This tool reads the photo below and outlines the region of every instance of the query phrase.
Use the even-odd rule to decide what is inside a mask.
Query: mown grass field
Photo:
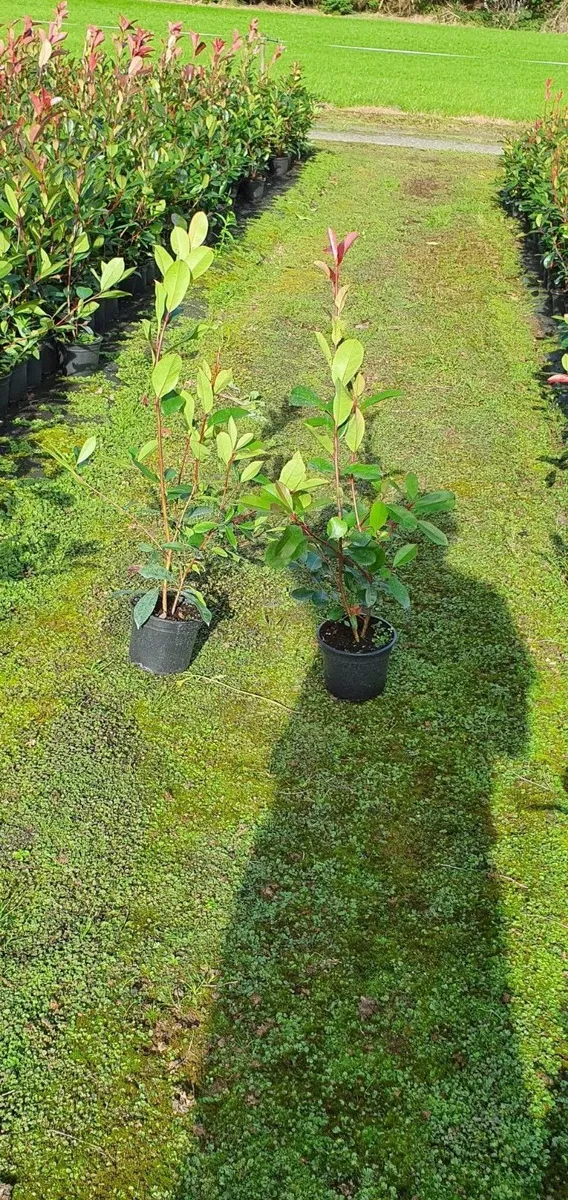
[[[339,106],[396,106],[408,112],[427,112],[450,116],[473,114],[517,120],[533,119],[542,108],[545,80],[551,75],[560,89],[568,85],[568,35],[415,24],[367,18],[328,17],[315,13],[269,12],[243,8],[223,8],[147,2],[122,3],[117,0],[70,0],[70,43],[79,49],[87,24],[114,26],[121,12],[160,34],[168,21],[184,20],[187,26],[204,34],[228,36],[235,27],[244,30],[252,16],[257,15],[267,36],[284,41],[288,51],[285,61],[299,60],[305,69],[308,82],[320,100]],[[28,10],[14,0],[0,0],[0,22],[12,21]],[[30,15],[47,20],[52,7],[48,0],[34,0]]]
[[[137,551],[122,540],[118,520],[41,459],[42,443],[74,444],[96,431],[98,482],[108,496],[133,498],[126,449],[147,437],[150,416],[140,401],[149,375],[141,335],[134,330],[111,355],[106,373],[55,391],[35,418],[15,424],[1,442],[0,854],[2,942],[0,1002],[1,1181],[15,1184],[12,1200],[374,1200],[395,1196],[431,1200],[563,1200],[568,1157],[565,1113],[568,809],[564,783],[568,601],[562,570],[565,491],[556,467],[562,420],[541,393],[529,298],[520,280],[516,234],[494,204],[495,167],[485,160],[362,147],[323,151],[219,259],[203,299],[224,329],[224,352],[245,395],[252,388],[276,457],[307,437],[286,398],[294,382],[321,383],[321,365],[312,330],[324,320],[325,286],[314,266],[327,224],[363,232],[350,257],[351,318],[366,341],[370,382],[402,386],[402,397],[385,405],[373,432],[374,448],[389,462],[417,470],[422,485],[454,487],[459,501],[448,554],[426,553],[406,574],[415,600],[409,616],[392,613],[402,636],[385,698],[361,708],[337,705],[323,690],[310,613],[288,600],[285,581],[253,560],[213,581],[218,622],[186,676],[162,681],[128,669],[126,608],[108,597]]]

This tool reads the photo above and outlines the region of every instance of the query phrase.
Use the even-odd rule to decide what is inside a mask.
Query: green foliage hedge
[[[61,3],[47,29],[27,18],[11,27],[0,51],[0,377],[29,355],[62,306],[72,315],[94,290],[93,272],[100,272],[101,262],[119,255],[129,267],[140,266],[171,221],[204,209],[217,233],[233,221],[233,206],[240,179],[265,172],[273,155],[301,156],[312,117],[312,103],[296,65],[287,75],[271,71],[283,48],[278,46],[269,63],[266,44],[254,20],[245,39],[236,32],[231,44],[215,38],[209,48],[197,33],[184,33],[182,23],[169,23],[167,38],[154,49],[153,35],[122,18],[110,51],[106,51],[104,30],[89,26],[82,55],[76,58],[65,52],[66,5]]]
[[[562,103],[562,94],[552,98],[549,83],[544,114],[520,137],[505,146],[505,175],[501,195],[506,209],[523,221],[531,246],[539,256],[539,263],[546,283],[553,291],[566,288],[568,283],[568,111]]]

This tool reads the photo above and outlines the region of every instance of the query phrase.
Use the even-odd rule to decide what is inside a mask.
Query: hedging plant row
[[[0,381],[18,366],[38,356],[47,336],[70,342],[93,337],[88,330],[100,297],[124,294],[116,290],[130,273],[129,289],[151,260],[151,248],[178,219],[186,220],[197,210],[205,211],[216,234],[233,221],[233,207],[240,180],[265,174],[273,157],[301,157],[312,118],[312,103],[296,64],[287,75],[271,70],[283,51],[279,45],[269,61],[257,21],[252,22],[246,39],[235,33],[230,44],[216,38],[208,47],[197,33],[184,34],[182,23],[169,24],[167,38],[154,49],[153,35],[122,18],[107,50],[104,31],[91,25],[80,58],[65,51],[67,5],[59,4],[47,29],[28,18],[10,27],[0,47]]]
[[[502,200],[507,210],[522,221],[527,235],[527,245],[536,258],[537,265],[546,287],[549,291],[553,311],[563,315],[568,308],[568,161],[568,111],[563,102],[562,91],[552,97],[551,80],[547,80],[545,113],[521,136],[505,146],[505,177],[501,193]]]

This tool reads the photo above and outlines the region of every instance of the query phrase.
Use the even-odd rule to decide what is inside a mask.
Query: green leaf
[[[174,392],[173,394],[169,394],[161,399],[161,410],[165,417],[169,417],[180,411],[184,408],[185,404],[184,398],[180,393]]]
[[[449,491],[439,491],[436,492],[424,494],[417,499],[413,506],[413,510],[417,516],[430,514],[436,512],[452,511],[455,506],[455,497],[453,493]]]
[[[389,514],[387,506],[379,499],[372,504],[369,514],[369,524],[374,533],[385,524]]]
[[[196,280],[202,276],[210,267],[214,258],[214,251],[208,247],[202,246],[192,250],[187,260],[187,264],[191,272],[192,279]]]
[[[191,429],[194,417],[195,407],[194,397],[186,391],[182,391],[181,394],[184,402],[183,413],[185,422],[188,429]]]
[[[290,395],[290,404],[294,406],[303,407],[322,407],[322,401],[311,388],[300,385],[294,388]]]
[[[123,258],[116,257],[112,259],[107,263],[102,262],[101,266],[100,285],[101,291],[108,291],[115,287],[118,282],[122,279],[125,269],[125,263]]]
[[[211,382],[203,368],[199,367],[197,373],[197,377],[196,388],[198,397],[205,413],[209,413],[212,409],[214,396]]]
[[[155,281],[155,311],[158,324],[160,324],[164,315],[166,306],[166,294],[164,284],[160,281]]]
[[[160,588],[153,588],[143,594],[137,602],[133,610],[133,617],[135,624],[138,629],[148,620],[153,613],[160,596]]]
[[[152,373],[152,383],[156,395],[159,399],[175,389],[181,373],[182,365],[182,361],[180,355],[174,352],[170,352],[163,356],[156,364]]]
[[[332,364],[332,354],[331,349],[325,337],[319,331],[315,331],[315,336],[330,368]]]
[[[175,225],[170,236],[170,242],[173,250],[178,259],[187,259],[190,253],[191,248],[188,233],[181,225]]]
[[[379,466],[375,464],[354,463],[348,466],[343,473],[365,481],[378,482],[382,477],[382,472]]]
[[[251,508],[256,510],[269,511],[273,502],[273,498],[265,494],[261,491],[256,494],[245,494],[240,497],[238,503],[239,510]]]
[[[97,441],[95,436],[91,436],[85,441],[79,451],[76,461],[76,465],[79,466],[83,465],[92,455],[96,448]]]
[[[168,570],[158,563],[150,563],[141,567],[138,572],[141,577],[147,579],[154,581],[169,582],[175,582],[175,576]]]
[[[166,296],[166,306],[169,313],[173,312],[177,309],[184,299],[191,281],[189,268],[185,262],[180,259],[172,264],[167,270],[164,279],[164,284]],[[178,232],[184,233],[178,227]]]
[[[130,451],[130,456],[134,465],[143,476],[146,479],[154,484],[158,482],[158,475],[147,467],[144,462],[139,461],[134,451]]]
[[[236,419],[248,415],[247,411],[241,407],[234,406],[212,412],[208,418],[208,427],[221,425],[226,423],[231,416]]]
[[[403,505],[395,504],[388,504],[389,515],[400,525],[404,528],[414,531],[417,527],[417,522],[416,517],[413,512],[406,509]]]
[[[306,477],[306,468],[302,457],[299,451],[296,451],[292,458],[285,464],[280,473],[279,480],[284,485],[292,492],[299,488]]]
[[[307,545],[307,539],[299,526],[290,524],[278,540],[268,544],[265,554],[265,561],[267,565],[283,567],[300,555]]]
[[[214,384],[214,390],[215,396],[219,394],[233,381],[233,373],[231,369],[221,369],[216,376]]]
[[[190,244],[192,249],[199,247],[203,244],[207,236],[208,230],[208,220],[205,212],[198,212],[192,218],[188,230]]]
[[[360,409],[356,408],[349,421],[345,436],[345,440],[350,450],[354,453],[358,450],[363,440],[365,431],[365,420]]]
[[[311,459],[308,464],[309,468],[318,471],[329,473],[333,473],[333,464],[326,459],[318,457],[317,458]]]
[[[171,265],[173,264],[174,260],[167,250],[160,245],[154,245],[154,257],[157,265],[163,277]]]
[[[84,255],[88,253],[90,249],[90,245],[88,235],[84,231],[77,238],[73,246],[73,253],[75,257],[79,255]]]
[[[384,400],[391,398],[397,398],[402,394],[400,390],[396,389],[388,389],[361,400],[359,403],[361,408],[366,411],[368,409]]]
[[[16,217],[19,213],[19,206],[17,196],[13,188],[7,183],[3,186],[9,207]]]
[[[333,404],[333,417],[337,426],[343,425],[348,418],[352,410],[353,403],[352,398],[341,383],[337,381],[336,388],[336,392]]]
[[[396,568],[403,566],[414,560],[416,557],[418,549],[415,544],[408,543],[401,547],[396,553],[393,562],[393,566]]]
[[[328,522],[327,527],[327,535],[332,540],[338,540],[344,537],[348,530],[348,526],[346,521],[334,515]]]
[[[449,543],[446,534],[436,526],[430,522],[426,520],[419,519],[417,523],[419,529],[426,537],[430,541],[438,546],[447,547]]]
[[[332,360],[332,377],[335,382],[340,382],[345,386],[352,380],[359,370],[362,364],[364,356],[364,348],[361,342],[355,339],[346,339],[339,346]]]
[[[248,482],[256,476],[263,465],[263,461],[251,461],[244,469],[240,477],[240,482],[243,483]]]
[[[415,474],[409,472],[405,479],[406,498],[411,502],[415,501],[418,497],[419,491],[419,485],[418,480]]]
[[[403,609],[408,610],[410,607],[410,598],[407,589],[397,577],[389,572],[386,576],[386,583],[388,590],[393,598],[400,604]]]
[[[208,626],[212,619],[212,612],[208,607],[204,598],[201,592],[194,588],[188,588],[182,593],[185,599],[194,604],[198,611],[204,623]]]
[[[143,445],[139,450],[136,456],[137,461],[143,461],[148,457],[157,449],[158,445],[157,439],[152,439],[143,444]]]
[[[221,431],[216,437],[217,454],[220,459],[227,467],[231,459],[233,452],[233,447],[231,439],[229,435],[226,431]]]

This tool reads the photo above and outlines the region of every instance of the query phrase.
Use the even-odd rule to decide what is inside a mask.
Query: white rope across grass
[[[367,46],[332,44],[330,48],[336,49],[416,56],[443,57],[459,59],[468,59],[488,62],[488,55],[477,55],[443,52],[439,52],[393,48],[386,48]],[[511,59],[506,59],[508,63],[561,66],[568,67],[568,61],[556,60]],[[496,59],[500,63],[503,59]]]

